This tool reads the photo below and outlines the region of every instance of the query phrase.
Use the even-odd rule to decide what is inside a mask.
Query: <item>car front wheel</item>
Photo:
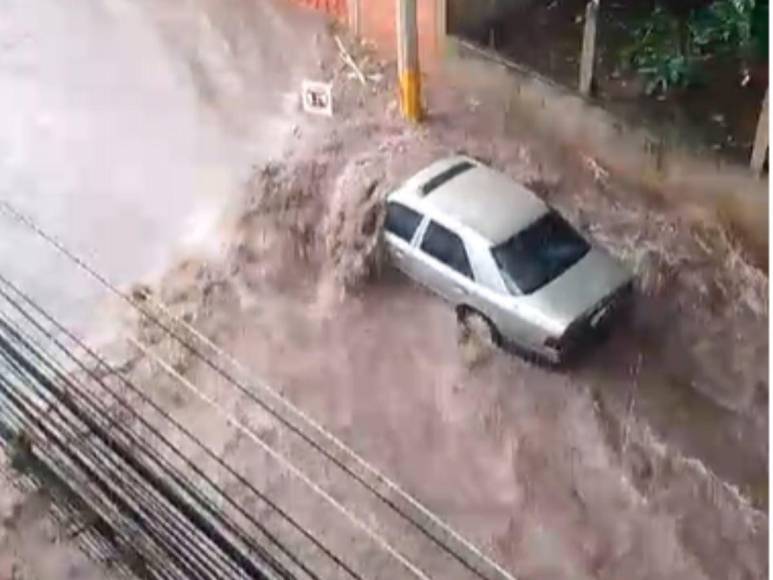
[[[498,331],[492,322],[484,315],[474,309],[463,307],[458,310],[458,318],[461,337],[462,340],[468,340],[473,339],[486,346],[499,346],[501,339]]]

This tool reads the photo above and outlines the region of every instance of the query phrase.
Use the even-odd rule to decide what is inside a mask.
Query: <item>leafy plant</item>
[[[649,78],[644,88],[647,95],[651,95],[659,93],[665,93],[672,87],[678,86],[683,87],[695,85],[700,81],[699,70],[695,62],[682,55],[670,55],[670,56],[653,60],[652,64],[643,66],[638,69],[640,73]]]
[[[761,63],[765,63],[768,61],[769,39],[769,23],[768,0],[756,0],[751,11],[751,22],[750,26],[751,44],[750,50],[752,58]]]
[[[699,80],[697,62],[689,50],[685,50],[679,28],[680,21],[659,5],[644,22],[633,29],[633,42],[622,53],[623,61],[647,79],[645,90],[649,94],[664,92],[675,86],[689,86]]]
[[[755,1],[751,0],[718,0],[712,4],[705,10],[696,13],[689,23],[690,34],[693,45],[702,52],[723,53],[742,53],[747,51],[751,43],[752,17]]]
[[[622,59],[647,79],[646,94],[664,93],[673,87],[687,87],[698,83],[701,79],[701,62],[711,56],[721,54],[745,55],[754,45],[754,29],[755,0],[715,0],[708,6],[679,15],[658,5],[647,18],[633,29],[633,42],[622,52]],[[759,4],[765,0],[756,0]]]

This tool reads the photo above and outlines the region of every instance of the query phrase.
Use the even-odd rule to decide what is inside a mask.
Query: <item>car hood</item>
[[[613,258],[597,247],[592,249],[579,261],[561,275],[532,294],[519,299],[526,308],[535,312],[557,331],[563,332],[570,324],[586,313],[605,298],[632,279],[632,274]]]

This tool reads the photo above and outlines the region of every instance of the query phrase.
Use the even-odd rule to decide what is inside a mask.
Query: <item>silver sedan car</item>
[[[411,278],[451,302],[461,322],[483,328],[493,342],[506,341],[524,353],[553,364],[560,364],[581,343],[603,330],[632,293],[632,274],[603,250],[594,246],[577,232],[568,222],[533,193],[504,175],[469,157],[454,157],[436,162],[414,176],[388,196],[384,235],[388,253],[393,264]]]

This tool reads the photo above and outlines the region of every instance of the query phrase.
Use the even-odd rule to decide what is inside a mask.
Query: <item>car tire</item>
[[[463,307],[458,310],[458,320],[462,337],[468,337],[472,336],[483,344],[489,346],[500,346],[501,342],[500,334],[493,323],[486,316],[472,308]]]

